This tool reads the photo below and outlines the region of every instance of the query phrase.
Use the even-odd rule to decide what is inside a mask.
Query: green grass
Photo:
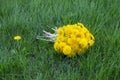
[[[120,0],[0,0],[0,80],[119,80],[120,78],[120,22]],[[42,30],[44,29],[48,31],[50,31],[47,26],[54,27],[58,26],[57,27],[69,24],[73,24],[78,22],[82,22],[90,31],[95,37],[95,42],[94,46],[90,48],[82,55],[73,57],[74,58],[69,58],[65,56],[57,54],[53,48],[53,43],[47,42],[41,40],[37,40],[36,37],[38,35],[42,35]],[[14,41],[13,38],[15,35],[19,35],[23,38],[19,41]]]

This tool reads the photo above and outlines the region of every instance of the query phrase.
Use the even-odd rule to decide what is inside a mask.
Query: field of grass
[[[0,0],[0,80],[120,80],[120,0]],[[83,23],[90,31],[95,37],[95,45],[90,48],[82,55],[76,56],[72,58],[57,54],[53,47],[53,43],[40,40],[36,39],[36,35],[42,35],[42,30],[44,29],[47,31],[53,32],[47,27],[49,26],[54,28],[55,27],[63,26],[64,25],[77,23],[79,22]],[[16,42],[13,38],[17,35],[21,35],[22,39]]]

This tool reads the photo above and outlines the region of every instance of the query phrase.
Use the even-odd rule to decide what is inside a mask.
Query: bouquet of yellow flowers
[[[78,24],[68,25],[54,29],[52,28],[53,29],[55,33],[52,34],[46,31],[42,31],[44,32],[44,35],[43,36],[39,36],[37,37],[43,40],[54,42],[54,49],[58,52],[63,54],[69,57],[75,56],[76,54],[80,54],[86,50],[87,48],[88,50],[88,47],[93,45],[94,43],[94,39],[95,41],[94,37],[82,23],[76,23]]]

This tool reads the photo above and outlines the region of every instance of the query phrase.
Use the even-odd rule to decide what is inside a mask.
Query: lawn
[[[0,80],[119,80],[120,78],[120,6],[120,0],[0,0]],[[51,28],[63,26],[69,24],[74,24],[79,22],[83,23],[95,37],[95,41],[94,45],[81,55],[77,55],[71,58],[59,54],[54,50],[53,45],[55,43],[39,40],[36,38],[38,35],[42,35],[42,31],[43,29],[47,31],[52,32]],[[13,37],[17,35],[21,35],[22,39],[16,42]]]

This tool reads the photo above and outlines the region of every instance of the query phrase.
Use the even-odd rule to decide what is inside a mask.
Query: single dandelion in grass
[[[17,35],[18,36],[14,36],[14,40],[18,40],[17,41],[21,39],[21,36]]]
[[[41,39],[47,41],[55,42],[54,43],[54,47],[55,51],[56,51],[69,57],[72,57],[76,55],[76,54],[80,54],[82,53],[91,46],[93,45],[95,40],[94,37],[85,26],[81,23],[77,23],[77,24],[68,25],[61,27],[53,29],[53,28],[51,29],[55,31],[54,32],[53,34],[44,30],[42,31],[44,32],[43,36],[39,36],[36,38]]]

